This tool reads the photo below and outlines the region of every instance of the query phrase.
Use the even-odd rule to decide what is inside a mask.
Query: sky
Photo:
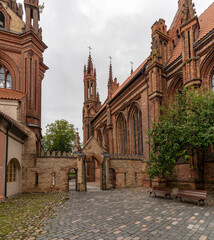
[[[40,26],[43,30],[43,40],[48,47],[44,54],[44,62],[49,68],[45,75],[42,85],[42,127],[44,135],[46,125],[60,119],[65,119],[74,125],[78,130],[82,140],[82,111],[84,98],[83,93],[83,67],[87,62],[89,51],[88,46],[92,46],[92,57],[94,66],[97,71],[97,87],[99,91],[102,104],[107,96],[107,87],[109,68],[109,56],[112,57],[113,74],[118,80],[120,84],[125,81],[130,74],[131,68],[131,60],[134,64],[134,69],[138,67],[150,53],[151,49],[151,26],[160,18],[165,19],[168,29],[178,8],[178,0],[59,0],[40,0],[40,4],[44,2],[45,7],[40,18]],[[213,0],[192,0],[195,4],[196,12],[199,17],[213,2]]]

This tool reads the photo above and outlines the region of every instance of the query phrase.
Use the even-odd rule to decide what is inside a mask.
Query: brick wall
[[[23,183],[24,187],[23,188],[23,192],[49,192],[68,191],[68,176],[69,170],[73,168],[77,169],[77,159],[74,157],[67,158],[49,157],[38,157],[36,160],[36,165],[35,167],[27,168],[24,169],[24,174],[25,178]],[[53,173],[55,176],[55,185],[53,185]],[[38,184],[36,184],[36,174],[38,174]]]

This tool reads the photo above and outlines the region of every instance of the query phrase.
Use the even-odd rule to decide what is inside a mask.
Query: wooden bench
[[[152,194],[152,192],[155,196],[156,197],[158,196],[156,195],[161,195],[165,197],[166,198],[167,196],[171,197],[172,192],[172,188],[164,187],[154,186],[150,192],[149,198]]]
[[[205,204],[204,201],[207,197],[207,191],[201,190],[191,190],[179,189],[177,194],[175,194],[175,199],[180,198],[181,202],[183,198],[186,199],[197,200],[198,202],[198,207],[200,204],[200,202],[204,202],[202,203]]]

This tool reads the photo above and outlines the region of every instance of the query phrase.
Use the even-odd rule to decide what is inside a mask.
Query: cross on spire
[[[112,63],[112,59],[113,59],[110,55],[109,57],[110,61],[110,65]]]
[[[89,51],[89,55],[91,55],[91,53],[92,47],[90,46],[88,46]]]

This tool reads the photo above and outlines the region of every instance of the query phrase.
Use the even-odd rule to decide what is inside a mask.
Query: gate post
[[[77,179],[77,191],[79,192],[83,192],[87,191],[86,180],[86,176],[85,159],[85,154],[77,152],[77,172],[78,170]]]
[[[103,157],[102,170],[102,190],[106,190],[110,189],[109,176],[109,167],[110,155],[106,153],[103,153]]]

